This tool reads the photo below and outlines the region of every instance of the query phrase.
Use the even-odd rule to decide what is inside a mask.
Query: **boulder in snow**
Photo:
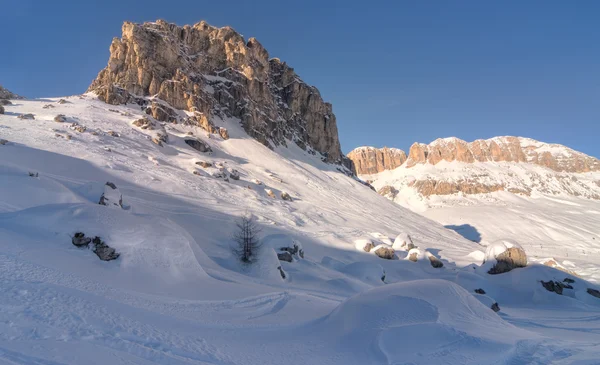
[[[113,182],[107,182],[104,187],[104,192],[100,198],[99,203],[101,205],[109,206],[122,208],[122,195],[119,190]]]
[[[63,123],[67,122],[67,119],[65,115],[61,114],[58,115],[54,117],[54,121],[58,123]]]
[[[4,99],[0,99],[0,106],[11,105],[12,105],[12,102],[10,100]]]
[[[432,252],[426,251],[426,255],[432,267],[437,268],[441,268],[444,266],[442,261],[431,253]]]
[[[282,252],[287,252],[291,254],[300,258],[304,258],[304,251],[302,246],[299,242],[295,241],[293,241],[291,247],[281,247],[280,250]]]
[[[4,145],[8,144],[8,140],[2,139],[0,139],[0,145]]]
[[[554,292],[560,295],[562,295],[563,291],[563,289],[573,289],[572,285],[562,283],[557,281],[553,281],[551,280],[547,282],[541,281],[542,286],[547,290],[551,292]]]
[[[278,251],[277,256],[280,261],[284,261],[291,262],[293,261],[293,257],[291,253],[286,251],[282,251],[284,252],[279,252]]]
[[[212,150],[210,146],[204,142],[200,140],[196,139],[184,139],[185,143],[189,146],[198,151],[204,153],[208,152],[212,152]]]
[[[238,170],[234,169],[228,169],[229,175],[230,178],[234,180],[238,180],[240,179],[240,175]]]
[[[587,293],[597,298],[600,298],[600,291],[595,289],[587,288]]]
[[[96,236],[92,241],[94,248],[93,250],[100,259],[104,261],[109,261],[117,259],[121,255],[116,252],[114,248],[109,247],[106,243]]]
[[[417,262],[418,260],[422,258],[422,254],[420,250],[417,248],[413,248],[408,252],[407,259],[413,262]]]
[[[195,164],[199,165],[204,168],[207,168],[212,167],[212,163],[205,161],[197,161]]]
[[[35,120],[35,118],[34,114],[28,113],[26,114],[22,114],[17,117],[18,119],[25,120]]]
[[[499,240],[486,247],[485,259],[484,263],[488,263],[493,266],[488,271],[489,274],[498,274],[507,272],[513,269],[527,266],[527,257],[523,248],[515,242],[506,240]]]
[[[373,248],[372,252],[374,252],[378,257],[389,260],[394,259],[395,255],[395,252],[393,248],[389,246],[384,244],[381,244]]]
[[[3,106],[1,104],[0,107],[0,114],[4,114],[5,112],[5,110]]]
[[[76,246],[77,247],[86,247],[91,243],[92,239],[88,237],[86,237],[84,233],[80,232],[76,232],[78,233],[75,233],[72,239],[72,244]]]
[[[499,312],[500,310],[500,308],[497,302],[496,301],[493,305],[492,303],[491,309],[495,312]]]
[[[272,198],[276,198],[276,196],[272,190],[270,189],[265,189],[266,194],[270,197]]]
[[[292,197],[286,192],[282,191],[280,195],[282,200],[291,201],[292,201]]]
[[[415,247],[411,238],[407,233],[403,232],[399,233],[393,242],[393,246],[394,250],[402,250],[409,251]]]
[[[487,294],[486,293],[483,289],[479,288],[474,290],[475,292],[475,293],[483,295]]]
[[[219,134],[224,140],[228,140],[229,138],[228,130],[226,128],[222,127],[220,127],[219,130]]]
[[[354,240],[355,246],[355,248],[360,251],[369,252],[375,247],[374,243],[369,239],[359,239],[355,241]]]

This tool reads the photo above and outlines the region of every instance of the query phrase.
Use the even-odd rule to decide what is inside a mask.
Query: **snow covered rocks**
[[[277,253],[277,258],[281,261],[293,262],[294,258],[299,259],[304,257],[304,250],[301,244],[297,241],[293,241],[291,247],[281,247]]]
[[[375,246],[371,239],[359,239],[355,241],[354,240],[355,246],[355,247],[358,251],[371,252],[371,251]]]
[[[504,273],[516,268],[527,267],[527,257],[523,248],[517,242],[506,240],[501,240],[493,243],[486,248],[485,258],[484,262],[486,269],[489,265],[488,274],[497,274]]]
[[[409,251],[415,247],[411,238],[407,233],[403,232],[399,233],[401,234],[398,234],[393,243],[392,247],[396,250],[402,250]]]
[[[119,190],[113,182],[107,182],[104,187],[104,192],[101,196],[98,204],[113,207],[123,208],[122,199],[122,195]]]
[[[78,233],[75,233],[72,239],[72,244],[76,246],[77,247],[85,247],[89,245],[90,242],[91,244],[92,239],[88,237],[86,237],[84,233],[80,232],[76,232]]]
[[[287,192],[283,191],[280,194],[281,199],[286,201],[290,201],[294,200],[292,198]]]
[[[60,114],[56,116],[55,115],[54,121],[58,123],[63,123],[67,122],[67,119],[65,115],[61,114]]]
[[[425,252],[427,258],[428,258],[430,263],[433,268],[441,268],[444,266],[443,262],[430,252],[428,251]]]
[[[22,114],[17,117],[18,119],[25,120],[35,120],[35,118],[34,114],[28,113],[26,114]]]
[[[106,243],[96,236],[92,241],[94,246],[93,250],[100,259],[104,261],[109,261],[117,259],[121,255],[116,252],[114,248],[109,247]]]
[[[386,259],[391,260],[395,258],[395,252],[393,248],[389,246],[384,244],[381,244],[373,248],[372,252],[377,256],[383,259]]]
[[[0,114],[4,114],[5,112],[4,106],[0,105]]]
[[[87,238],[83,232],[78,232],[74,234],[72,240],[72,244],[80,248],[85,248],[89,247],[90,243],[94,245],[92,249],[99,259],[105,261],[109,261],[117,259],[121,255],[112,248],[107,245],[101,238],[97,236],[93,238],[88,237]]]
[[[557,294],[562,295],[564,289],[573,289],[573,288],[570,284],[566,283],[567,284],[556,281],[551,280],[547,282],[541,281],[542,286],[547,290],[551,292],[555,292]]]
[[[208,152],[212,152],[212,150],[210,146],[204,142],[200,140],[196,139],[184,139],[185,143],[189,146],[198,151],[204,153]]]

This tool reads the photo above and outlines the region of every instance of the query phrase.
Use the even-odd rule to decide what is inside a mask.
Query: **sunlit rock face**
[[[92,83],[88,90],[97,93],[100,99],[110,104],[120,104],[135,101],[136,97],[151,97],[159,102],[148,107],[148,114],[162,121],[176,121],[170,108],[188,111],[194,114],[188,122],[195,123],[212,132],[214,121],[231,117],[239,118],[247,133],[269,147],[284,145],[290,140],[311,153],[321,153],[328,162],[342,162],[345,158],[341,152],[336,121],[331,104],[324,102],[317,89],[304,83],[286,63],[270,57],[266,49],[254,38],[246,40],[231,27],[213,27],[203,21],[192,26],[186,25],[182,27],[159,20],[153,23],[140,24],[125,22],[122,28],[122,37],[113,39],[108,64]]]

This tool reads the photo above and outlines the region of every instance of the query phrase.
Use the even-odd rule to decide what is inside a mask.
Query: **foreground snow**
[[[166,125],[170,141],[161,148],[151,142],[151,135],[130,124],[141,115],[137,106],[108,106],[89,96],[68,98],[69,103],[57,104],[56,99],[15,102],[0,119],[0,137],[10,142],[0,146],[0,363],[86,364],[374,364],[421,363],[426,364],[593,363],[600,352],[600,301],[585,291],[596,286],[552,268],[535,266],[492,277],[473,264],[480,264],[485,247],[393,203],[293,145],[273,152],[246,136],[234,119],[216,123],[228,128],[231,139],[209,138],[201,129],[179,125]],[[264,243],[258,264],[245,268],[231,255],[231,235],[237,217],[247,211],[257,215]],[[417,247],[441,258],[445,266],[435,270],[425,258],[413,263],[401,249],[396,252],[398,260],[384,260],[356,248],[356,240],[370,240],[376,245],[391,245],[399,233],[408,233]],[[101,262],[92,251],[73,246],[70,239],[75,232],[99,236],[122,255],[115,261]],[[240,180],[224,181],[194,163],[202,159],[240,171]],[[115,184],[123,197],[123,208],[96,204],[107,180]],[[277,261],[274,251],[295,241],[300,243],[306,255],[290,263]],[[575,288],[561,296],[544,290],[538,280],[561,280],[573,277]],[[213,154],[201,154],[184,144],[190,131],[212,146]],[[84,134],[69,129],[72,122],[88,127]],[[36,120],[17,120],[19,113],[34,113]],[[55,123],[53,117],[64,113],[69,123]],[[278,198],[284,191],[293,196],[291,202]],[[502,309],[496,314],[489,306],[497,301]],[[473,294],[479,288],[485,289],[486,295]],[[267,195],[265,189],[275,192],[275,200]],[[287,275],[282,279],[278,264]],[[42,109],[48,103],[56,108]]]

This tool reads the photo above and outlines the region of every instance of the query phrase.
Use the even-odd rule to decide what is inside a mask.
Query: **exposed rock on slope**
[[[330,104],[323,101],[317,89],[304,83],[286,63],[274,58],[270,59],[267,51],[256,39],[251,38],[246,42],[242,36],[230,27],[216,28],[203,21],[192,26],[187,25],[182,27],[159,20],[155,23],[138,24],[127,22],[122,26],[122,39],[115,38],[111,45],[108,66],[101,71],[88,90],[98,93],[100,99],[112,104],[118,104],[137,101],[145,108],[148,100],[142,102],[139,97],[153,97],[147,112],[160,121],[172,121],[176,114],[170,108],[185,110],[194,114],[186,121],[196,124],[213,133],[218,133],[219,129],[213,125],[219,118],[238,117],[247,133],[269,147],[286,144],[286,140],[292,140],[302,148],[322,153],[329,162],[343,162],[335,117]]]
[[[22,99],[24,98],[20,96],[11,92],[0,85],[0,99],[8,100],[9,99]]]
[[[354,163],[355,173],[359,175],[374,174],[387,170],[392,170],[402,165],[406,161],[407,157],[405,152],[399,149],[386,147],[379,149],[372,147],[359,147],[350,152],[347,157]]]

